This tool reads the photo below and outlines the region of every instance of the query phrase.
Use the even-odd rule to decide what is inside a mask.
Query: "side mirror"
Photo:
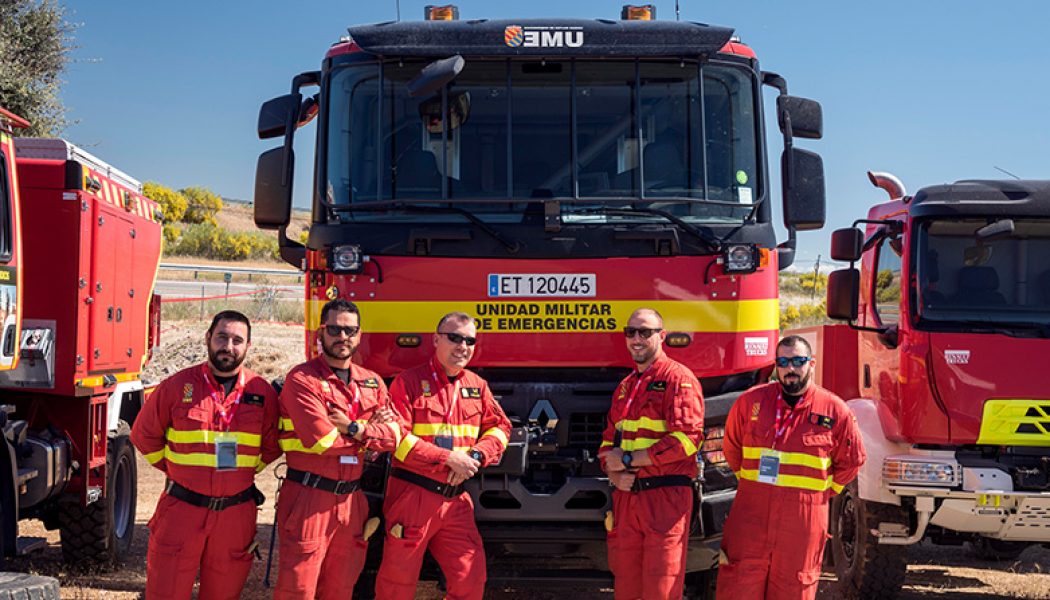
[[[260,229],[278,229],[287,225],[290,221],[292,188],[291,184],[294,167],[294,154],[291,148],[283,146],[267,151],[260,155],[257,165],[254,198],[254,221]],[[289,154],[287,164],[285,160],[285,151]],[[285,173],[286,163],[289,173]]]
[[[862,254],[863,238],[863,234],[860,229],[852,227],[837,230],[832,233],[830,254],[832,259],[838,261],[843,261],[854,262],[860,259]]]
[[[420,73],[405,85],[410,97],[425,97],[434,94],[457,77],[465,66],[465,61],[461,55],[455,55],[449,58],[437,60],[425,66]]]
[[[858,308],[860,281],[860,271],[854,268],[836,270],[829,274],[827,286],[826,307],[827,316],[832,319],[843,320],[851,322],[856,321],[858,314]]]
[[[791,136],[808,139],[822,139],[822,108],[819,102],[810,99],[785,95],[777,97],[777,107],[778,121],[781,132],[787,134],[786,125],[790,120]]]
[[[258,121],[258,135],[260,139],[266,139],[281,136],[286,133],[286,128],[290,122],[294,124],[299,119],[302,100],[301,94],[296,93],[277,97],[265,102],[260,109]]]
[[[823,164],[820,155],[800,148],[792,147],[785,150],[781,158],[784,222],[786,227],[804,231],[823,228],[825,222],[825,189]]]

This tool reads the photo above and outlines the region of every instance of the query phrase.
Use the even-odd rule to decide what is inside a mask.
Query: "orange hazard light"
[[[451,5],[429,5],[425,6],[425,20],[445,21],[458,20],[459,16],[458,7]]]
[[[645,5],[624,5],[622,9],[621,16],[621,20],[643,20],[648,21],[655,20],[656,16],[656,11],[655,6],[651,4]]]

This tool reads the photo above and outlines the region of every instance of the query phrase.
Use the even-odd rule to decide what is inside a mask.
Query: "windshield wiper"
[[[578,209],[566,210],[572,214],[595,214],[628,216],[633,215],[653,215],[663,218],[699,239],[711,252],[720,252],[722,245],[720,240],[675,215],[663,210],[650,208],[606,207],[587,207]]]
[[[377,212],[395,210],[403,210],[407,212],[438,214],[459,214],[504,246],[510,254],[515,254],[521,249],[521,245],[518,241],[509,239],[480,219],[474,213],[458,207],[451,207],[433,206],[409,203],[401,201],[383,201],[379,202],[372,202],[355,205],[337,205],[328,207],[334,212],[344,212],[348,213],[361,212]]]

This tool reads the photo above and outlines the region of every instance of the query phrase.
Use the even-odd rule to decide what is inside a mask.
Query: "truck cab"
[[[890,191],[891,201],[874,207],[854,227],[833,232],[831,257],[851,263],[828,278],[827,315],[849,323],[807,330],[822,355],[822,382],[847,400],[861,427],[869,457],[855,484],[833,503],[832,552],[845,597],[869,597],[878,590],[899,590],[907,563],[903,547],[926,538],[945,544],[971,543],[980,555],[990,558],[1016,556],[1027,544],[1050,541],[1050,396],[1041,373],[1050,345],[1050,181],[966,181],[925,187],[912,196],[875,174],[872,180]]]

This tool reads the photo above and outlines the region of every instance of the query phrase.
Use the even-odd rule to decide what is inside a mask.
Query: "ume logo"
[[[573,48],[581,47],[583,43],[583,31],[579,29],[553,29],[516,26],[507,26],[505,30],[505,44],[511,47],[518,47],[535,48],[539,47],[550,48],[568,47]]]
[[[947,364],[968,364],[970,360],[970,350],[946,350],[944,353],[945,359]]]

